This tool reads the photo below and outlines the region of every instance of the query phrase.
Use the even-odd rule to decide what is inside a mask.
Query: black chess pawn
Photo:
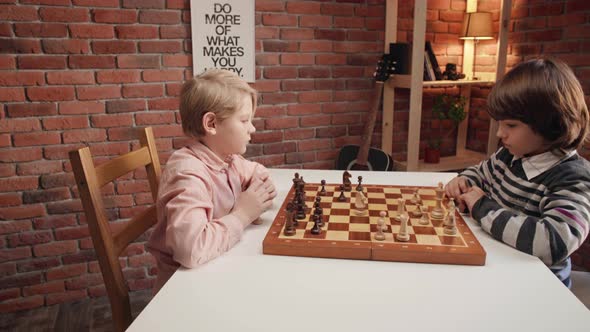
[[[358,184],[356,188],[357,191],[363,191],[362,182],[363,178],[362,176],[358,176]]]
[[[325,180],[321,180],[321,189],[319,195],[322,196],[326,196],[327,194],[327,192],[325,188],[326,181]]]
[[[296,232],[295,228],[293,224],[294,205],[291,201],[287,204],[286,211],[287,211],[285,220],[285,224],[284,235],[287,236],[292,236],[296,234]]]
[[[346,202],[346,197],[344,193],[345,189],[344,190],[344,185],[341,185],[340,188],[340,194],[338,198],[338,201],[341,202]]]
[[[319,224],[318,218],[315,218],[314,220],[314,224],[311,230],[310,229],[311,234],[317,235],[321,233],[321,228]]]
[[[319,210],[314,212],[314,218],[316,218],[318,223],[320,227],[322,227],[324,226],[323,217],[323,212],[321,207],[320,206]]]

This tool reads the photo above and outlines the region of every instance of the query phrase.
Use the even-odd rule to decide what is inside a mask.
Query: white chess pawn
[[[382,218],[383,220],[382,231],[387,231],[387,226],[385,222],[385,218],[387,217],[387,212],[385,211],[381,211],[380,214],[380,219]]]
[[[422,215],[419,221],[419,224],[422,225],[429,225],[430,223],[428,216],[428,214],[426,212],[422,211]]]
[[[402,242],[406,242],[410,240],[410,236],[408,233],[407,226],[409,218],[407,214],[403,213],[400,218],[401,223],[399,231],[396,237],[397,240]]]
[[[386,213],[385,211],[381,211],[380,213],[380,217],[377,222],[377,231],[374,237],[375,239],[376,240],[381,241],[385,240],[385,235],[383,232],[383,228],[385,224],[385,217]]]

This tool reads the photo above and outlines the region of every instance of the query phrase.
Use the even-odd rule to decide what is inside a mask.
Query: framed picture
[[[211,68],[219,68],[233,71],[248,82],[255,82],[255,0],[191,0],[191,24],[193,59],[193,73],[197,74]]]

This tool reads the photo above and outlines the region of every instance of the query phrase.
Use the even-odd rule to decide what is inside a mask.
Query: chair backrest
[[[111,305],[113,321],[116,331],[123,331],[131,324],[132,320],[128,290],[118,258],[125,248],[149,228],[156,223],[157,219],[155,204],[135,216],[122,227],[117,227],[116,233],[111,231],[101,193],[101,187],[110,182],[140,167],[146,168],[153,200],[156,200],[161,170],[152,128],[148,127],[141,130],[140,137],[141,148],[95,166],[90,150],[86,147],[69,153],[70,159],[92,239]]]

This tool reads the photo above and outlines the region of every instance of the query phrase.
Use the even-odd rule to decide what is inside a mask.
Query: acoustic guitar
[[[392,157],[385,152],[379,149],[370,147],[378,110],[380,106],[384,83],[394,71],[394,62],[390,54],[384,54],[378,63],[374,76],[375,82],[372,101],[365,130],[362,136],[362,143],[360,147],[356,145],[347,145],[341,148],[337,163],[337,168],[341,170],[360,170],[383,171],[392,171],[394,165]]]

